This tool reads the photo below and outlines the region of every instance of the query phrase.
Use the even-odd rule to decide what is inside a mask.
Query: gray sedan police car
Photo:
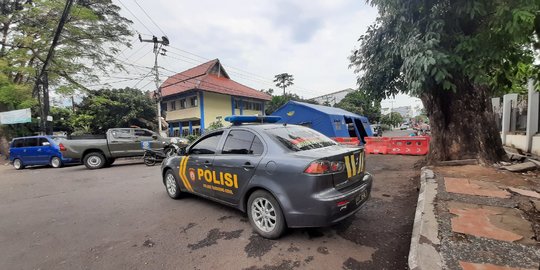
[[[165,160],[162,165],[163,182],[170,197],[177,200],[185,193],[190,193],[228,205],[247,213],[250,223],[257,232],[264,237],[272,239],[278,238],[287,228],[308,227],[321,227],[334,224],[356,213],[371,195],[372,176],[365,171],[365,153],[362,147],[353,148],[342,146],[317,131],[303,126],[272,123],[278,119],[272,117],[240,116],[226,117],[234,125],[210,132],[201,137],[187,148],[184,155],[171,157]]]

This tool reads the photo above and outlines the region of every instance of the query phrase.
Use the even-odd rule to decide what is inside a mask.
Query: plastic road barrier
[[[390,138],[388,137],[366,137],[365,139],[366,143],[365,148],[366,153],[371,154],[387,154],[388,152],[388,148],[390,140]]]

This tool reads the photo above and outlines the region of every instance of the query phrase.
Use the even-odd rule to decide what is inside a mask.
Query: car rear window
[[[301,151],[321,148],[334,145],[337,145],[337,143],[331,139],[320,133],[312,129],[304,127],[296,126],[281,126],[283,127],[268,129],[266,131],[267,133],[275,138],[284,146],[289,149],[293,151]]]

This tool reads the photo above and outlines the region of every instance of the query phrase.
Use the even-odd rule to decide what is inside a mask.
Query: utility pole
[[[154,44],[153,51],[155,55],[154,68],[155,74],[155,78],[156,90],[154,96],[157,102],[157,112],[158,130],[158,134],[162,135],[161,134],[162,129],[161,120],[161,106],[162,96],[159,77],[158,55],[165,55],[166,51],[162,46],[169,46],[169,41],[167,37],[163,36],[160,41],[155,35],[151,40],[143,40],[139,33],[139,38],[140,42],[149,42]]]
[[[66,21],[69,15],[71,8],[73,4],[74,0],[67,0],[62,14],[50,47],[46,58],[43,64],[41,71],[37,76],[34,88],[34,93],[37,93],[40,106],[40,112],[41,132],[44,134],[52,134],[52,129],[48,128],[47,122],[50,109],[49,93],[48,84],[48,72],[47,70],[54,55],[54,50],[57,44]]]

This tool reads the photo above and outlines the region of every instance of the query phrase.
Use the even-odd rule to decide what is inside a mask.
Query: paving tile
[[[447,192],[463,194],[479,196],[493,197],[502,198],[510,198],[511,194],[504,190],[498,188],[494,184],[482,181],[476,180],[471,180],[467,178],[460,178],[444,177],[445,185]]]
[[[532,239],[533,234],[530,223],[522,217],[518,209],[495,207],[476,205],[452,202],[449,205],[449,212],[457,216],[451,218],[451,223],[452,231],[475,236],[510,242],[519,241],[526,243],[535,243]]]
[[[482,264],[460,261],[459,263],[462,269],[465,270],[529,270],[525,268],[517,268],[505,266],[501,266],[492,264]],[[530,269],[533,270],[535,269]]]
[[[511,190],[513,192],[526,196],[534,198],[540,199],[540,195],[539,193],[534,191],[521,189],[517,188],[510,187],[509,190]]]

